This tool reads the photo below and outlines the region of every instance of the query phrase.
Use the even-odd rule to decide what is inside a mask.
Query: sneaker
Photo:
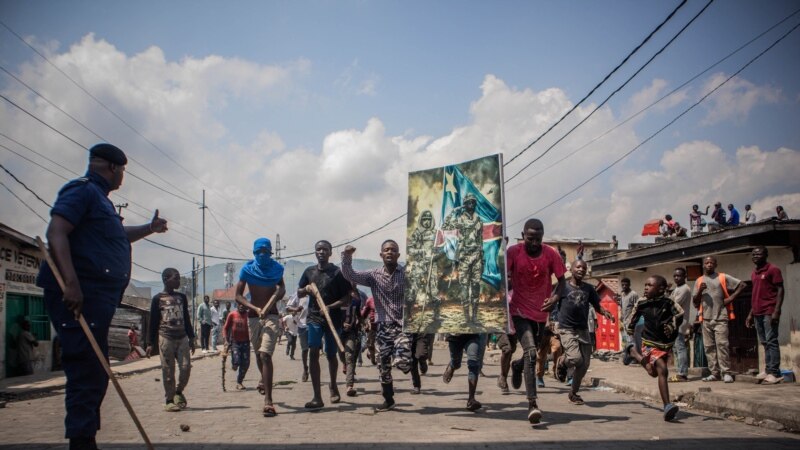
[[[181,408],[177,405],[172,402],[171,402],[164,404],[164,411],[169,412],[177,412],[181,411]]]
[[[584,404],[584,400],[577,394],[570,392],[568,396],[569,401],[574,405],[582,405]]]
[[[507,395],[509,394],[509,390],[506,378],[505,378],[501,376],[497,378],[497,384],[500,389],[500,390],[503,395]]]
[[[674,419],[680,408],[676,405],[671,403],[668,403],[668,404],[664,406],[664,420],[666,421],[670,421]]]
[[[729,374],[725,374],[723,377],[724,384],[725,383],[732,383],[734,382],[734,378]]]
[[[523,358],[515,361],[512,361],[511,365],[512,375],[512,387],[515,389],[520,389],[522,382],[523,376],[524,362]]]
[[[537,387],[542,388],[546,387],[545,386],[545,383],[543,379],[543,377],[537,377]]]
[[[762,381],[767,378],[768,374],[765,372],[760,372],[756,377],[757,380]]]
[[[633,361],[633,357],[631,355],[631,349],[633,348],[633,344],[628,344],[623,351],[623,357],[622,361],[625,366],[626,366],[630,365]]]
[[[379,406],[375,408],[375,412],[384,412],[392,410],[395,407],[395,403],[392,399],[392,401],[384,400],[384,402]]]
[[[781,377],[777,377],[771,374],[768,374],[764,379],[761,384],[767,384],[769,385],[781,383],[784,379]]]
[[[410,394],[415,395],[419,395],[421,392],[421,388],[416,386],[414,386],[410,392]]]
[[[566,382],[568,369],[563,363],[564,359],[564,356],[561,356],[556,363],[554,369],[557,380],[561,382]]]
[[[185,409],[187,406],[187,401],[184,395],[182,394],[175,394],[174,399],[173,399],[175,404],[181,409]]]
[[[474,400],[468,400],[466,407],[467,410],[473,412],[477,411],[482,408],[482,404],[476,400],[472,399]]]
[[[573,382],[573,378],[571,377],[569,377],[565,383],[566,386],[572,386]]]
[[[716,376],[712,374],[708,376],[703,378],[702,379],[703,382],[716,382],[721,380]]]
[[[542,417],[542,412],[538,408],[536,401],[529,401],[528,419],[531,424],[535,424],[539,423]]]

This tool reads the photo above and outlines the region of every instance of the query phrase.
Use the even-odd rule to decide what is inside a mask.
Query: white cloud
[[[564,91],[555,87],[539,91],[513,88],[494,75],[486,75],[469,110],[470,119],[443,136],[389,135],[382,119],[376,116],[355,128],[331,131],[317,147],[290,147],[270,124],[262,124],[245,140],[231,131],[237,123],[226,115],[234,104],[271,104],[306,98],[296,81],[312,70],[312,62],[301,59],[272,67],[215,55],[170,62],[156,46],[128,56],[108,43],[89,35],[63,53],[49,55],[54,61],[182,165],[202,178],[208,204],[239,248],[248,249],[254,237],[280,235],[289,255],[308,250],[318,238],[339,242],[384,224],[407,209],[407,173],[502,152],[507,162],[574,105]],[[679,216],[692,202],[732,201],[737,204],[800,190],[790,168],[798,167],[798,151],[787,149],[766,152],[754,147],[740,148],[733,159],[711,142],[689,142],[663,155],[660,170],[644,173],[618,168],[569,199],[540,214],[550,234],[599,237],[632,237],[645,219],[670,211]],[[506,222],[522,220],[640,142],[632,128],[625,125],[559,165],[557,161],[615,125],[618,117],[606,106],[516,180],[506,190]],[[47,65],[33,60],[20,67],[20,77],[158,174],[199,202],[202,186],[126,128]],[[127,223],[141,223],[157,207],[173,224],[171,233],[157,239],[181,248],[199,251],[200,211],[195,204],[183,202],[128,176],[120,193],[145,207],[129,206]],[[11,136],[82,174],[85,169],[86,152],[5,104],[0,107],[0,119]],[[87,146],[100,140],[16,84],[7,84],[2,92],[21,105]],[[0,150],[4,163],[50,201],[64,181]],[[505,169],[507,178],[528,163],[595,107],[587,104]],[[158,270],[165,264],[186,268],[191,258],[138,242],[134,248],[135,261]],[[45,226],[2,190],[3,221],[30,234],[41,234]],[[403,243],[405,223],[401,220],[358,244],[360,257],[376,258],[380,241],[391,236]],[[208,254],[235,255],[235,251],[211,219],[207,221]],[[367,77],[344,74],[335,82],[343,89],[365,88]],[[137,163],[130,164],[129,171],[164,186]],[[661,92],[666,86],[656,81],[637,101]],[[507,229],[510,235],[518,235],[519,224]],[[150,277],[137,269],[137,277]]]
[[[766,85],[759,86],[739,76],[733,78],[720,88],[704,101],[707,112],[703,122],[706,126],[729,120],[740,122],[746,119],[753,108],[760,104],[777,103],[782,97],[781,89]],[[703,86],[700,96],[705,95],[729,76],[721,72],[711,76]]]
[[[364,95],[373,97],[377,95],[377,87],[381,78],[376,74],[362,69],[358,59],[354,59],[352,63],[344,69],[334,82],[334,84],[343,94],[350,95]]]
[[[633,95],[622,109],[623,116],[627,117],[640,111],[646,108],[666,94],[670,87],[668,81],[661,79],[653,79],[651,83]],[[656,111],[664,111],[682,103],[689,97],[686,89],[682,89],[677,91],[664,99],[651,108]]]

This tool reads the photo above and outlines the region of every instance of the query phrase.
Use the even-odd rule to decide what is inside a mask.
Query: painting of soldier
[[[463,163],[410,173],[408,202],[406,288],[404,315],[404,331],[416,333],[460,333],[505,332],[507,328],[507,316],[503,211],[502,170],[501,155],[494,155]]]

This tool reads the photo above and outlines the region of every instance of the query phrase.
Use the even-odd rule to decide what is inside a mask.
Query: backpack
[[[726,286],[726,278],[724,273],[720,273],[718,278],[725,297],[725,298],[729,297],[729,293]],[[734,310],[733,305],[733,301],[727,305],[728,315],[729,320],[734,320],[735,318]],[[703,307],[702,302],[698,309],[698,321],[701,322],[703,321]],[[695,283],[695,290],[699,289],[700,284],[703,282],[704,276],[700,276]]]

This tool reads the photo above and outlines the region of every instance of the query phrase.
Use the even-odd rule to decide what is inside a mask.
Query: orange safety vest
[[[725,297],[726,299],[729,295],[726,285],[726,278],[724,273],[720,273],[718,278]],[[733,305],[733,301],[727,305],[727,307],[729,320],[734,320],[735,318],[734,310]],[[698,321],[701,322],[703,321],[703,307],[702,301],[698,309]],[[704,276],[700,276],[695,283],[695,290],[699,289],[699,285],[703,282]]]

